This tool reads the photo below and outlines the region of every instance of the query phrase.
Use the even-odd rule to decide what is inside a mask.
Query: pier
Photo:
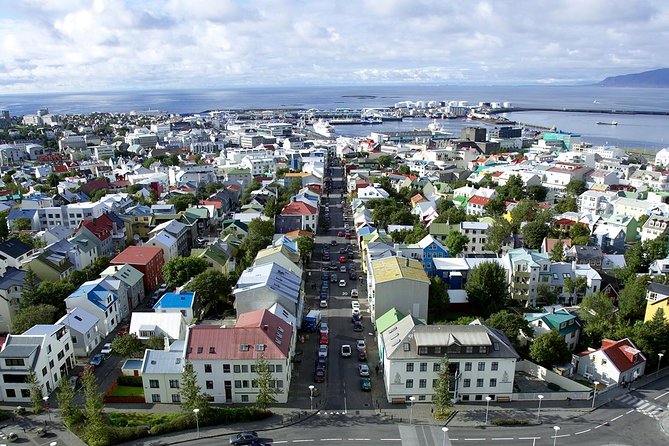
[[[533,111],[556,112],[579,113],[611,114],[616,115],[644,115],[665,116],[669,116],[669,111],[632,110],[599,109],[575,108],[561,108],[539,107],[516,107],[512,108],[504,108],[488,110],[487,114],[498,114],[516,112]]]

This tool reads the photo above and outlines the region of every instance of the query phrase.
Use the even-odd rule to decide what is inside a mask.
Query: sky
[[[138,89],[322,85],[446,84],[560,84],[589,83],[610,76],[659,68],[669,57],[669,0],[327,0],[16,0],[0,2],[0,92],[95,91]]]

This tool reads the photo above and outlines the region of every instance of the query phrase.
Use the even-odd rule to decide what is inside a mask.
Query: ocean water
[[[628,110],[669,111],[669,89],[619,88],[591,86],[433,86],[397,85],[389,86],[294,87],[238,88],[195,90],[130,91],[67,93],[0,94],[0,109],[7,109],[12,116],[33,113],[41,107],[48,107],[51,113],[68,114],[84,114],[94,112],[124,112],[153,109],[182,114],[195,113],[213,109],[228,110],[259,109],[324,109],[390,106],[405,100],[468,101],[471,105],[480,102],[509,102],[519,107],[582,108],[600,110]],[[656,149],[668,145],[665,133],[669,127],[669,117],[659,116],[524,112],[509,114],[510,119],[581,133],[584,139],[597,144],[609,143],[621,146]],[[339,134],[368,134],[370,126],[339,126]],[[410,129],[415,123],[384,123],[384,129]],[[448,130],[452,129],[458,132],[464,121],[444,121],[444,127]],[[619,126],[597,126],[595,121],[617,120]],[[416,127],[424,127],[428,124],[420,123]]]

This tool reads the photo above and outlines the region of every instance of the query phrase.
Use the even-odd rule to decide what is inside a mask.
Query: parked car
[[[363,330],[363,326],[361,321],[354,321],[353,324],[353,331],[356,332],[362,332]]]
[[[341,265],[339,269],[340,273],[346,273],[347,271],[347,269],[345,265]]]
[[[347,258],[350,259],[354,259],[354,253],[351,251],[350,250],[347,254]]]
[[[321,299],[319,302],[319,308],[326,308],[328,307],[328,303],[327,299]]]
[[[371,379],[367,377],[363,377],[360,381],[360,387],[362,391],[371,391]]]
[[[337,283],[338,281],[338,277],[336,273],[332,273],[330,277],[331,284],[332,283]]]
[[[350,272],[349,277],[350,280],[357,280],[358,276],[357,276],[356,272]]]
[[[358,367],[358,371],[360,376],[363,377],[369,377],[370,375],[370,373],[369,368],[367,364],[360,364]]]
[[[318,354],[319,358],[327,358],[328,352],[328,345],[319,345]]]
[[[336,240],[332,240],[331,243],[332,246],[336,246],[337,245],[337,241]]]
[[[339,257],[339,263],[346,263],[347,259],[347,256],[343,255],[342,255],[340,256]]]
[[[89,364],[93,366],[98,367],[101,365],[105,358],[104,355],[100,354],[97,354],[93,356],[89,362]]]
[[[347,251],[345,247],[343,247],[339,249],[339,254],[345,254]]]
[[[350,357],[352,353],[351,346],[347,344],[341,346],[341,356],[345,358]]]
[[[351,319],[353,324],[354,323],[357,321],[362,321],[362,316],[360,312],[355,312],[355,310],[353,310]]]
[[[365,340],[363,339],[358,339],[356,342],[356,349],[359,351],[365,351],[366,349]]]
[[[326,374],[325,368],[318,368],[315,370],[314,377],[314,382],[318,383],[322,383],[325,382]]]
[[[315,363],[315,367],[317,368],[322,367],[322,368],[326,368],[326,362],[327,362],[325,357],[320,357],[320,356],[316,359]]]
[[[253,443],[258,441],[258,437],[257,432],[253,431],[246,432],[242,432],[237,434],[232,435],[229,440],[230,444],[234,446],[245,445],[249,445]]]
[[[325,272],[322,272],[321,276],[321,280],[324,281],[328,281],[330,277],[329,273]]]
[[[351,294],[350,292],[351,297],[356,297],[356,299],[359,295],[358,290],[356,289],[351,290]]]
[[[351,305],[352,310],[355,309],[360,310],[360,303],[357,301],[353,301],[352,300]]]
[[[112,344],[110,343],[105,343],[102,348],[100,353],[104,355],[110,355],[112,352]]]
[[[360,316],[361,314],[359,307],[357,308],[353,307],[352,310],[352,316],[353,320],[357,320],[355,319],[356,316]],[[360,320],[360,319],[356,319],[358,320]]]
[[[319,328],[319,333],[322,334],[328,334],[329,332],[329,327],[327,323],[328,322],[321,322]]]
[[[366,362],[367,360],[367,356],[366,351],[360,351],[358,354],[358,360],[362,362]]]
[[[342,279],[339,282],[339,287],[346,287],[347,285],[347,284],[346,280]]]
[[[337,236],[340,237],[344,237],[344,231],[338,231]]]

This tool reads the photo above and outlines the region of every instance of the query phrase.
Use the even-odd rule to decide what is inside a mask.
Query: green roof
[[[209,214],[208,209],[204,208],[191,207],[185,210],[185,215],[197,218],[208,218]]]
[[[432,223],[429,227],[429,234],[435,236],[447,236],[452,229],[452,226],[458,226],[456,225],[450,225],[447,223]]]
[[[381,334],[388,329],[405,317],[405,315],[395,308],[393,307],[385,313],[378,318],[377,318],[375,322],[378,333]]]
[[[538,317],[525,316],[528,321],[532,321],[540,319],[552,330],[558,330],[559,334],[563,336],[580,329],[580,327],[576,320],[576,316],[562,311],[557,311],[559,312],[543,314]],[[562,323],[566,324],[564,328],[559,328]],[[573,321],[571,325],[569,325],[569,321]]]

